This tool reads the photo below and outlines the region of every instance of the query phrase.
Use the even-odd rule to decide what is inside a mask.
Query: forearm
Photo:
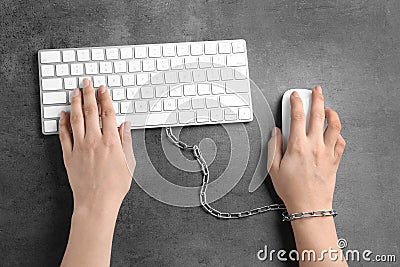
[[[329,216],[330,217],[320,217],[299,219],[292,221],[292,226],[295,237],[297,250],[299,254],[299,266],[348,266],[345,260],[342,261],[341,252],[337,245],[337,237],[335,225],[333,217]],[[309,253],[302,253],[306,250],[315,252],[315,260],[311,257],[310,261],[308,257]],[[329,250],[331,251],[336,249],[337,253],[332,253],[330,258]],[[303,259],[302,255],[307,255]],[[337,260],[334,260],[336,256]]]
[[[98,211],[91,209],[79,209],[75,210],[71,220],[71,226],[69,240],[61,266],[65,267],[72,266],[109,266],[111,253],[113,235],[118,211],[117,207],[110,209],[105,209]]]

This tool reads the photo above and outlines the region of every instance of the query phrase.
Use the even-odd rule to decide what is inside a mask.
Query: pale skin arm
[[[324,107],[324,100],[321,87],[317,86],[312,91],[312,104],[309,125],[306,133],[306,120],[301,99],[295,91],[291,96],[291,117],[290,134],[286,153],[282,153],[282,137],[281,132],[278,128],[274,129],[268,146],[270,174],[276,191],[286,205],[288,213],[312,211],[317,210],[331,210],[337,171],[346,143],[340,134],[341,124],[338,115],[334,110]],[[314,250],[318,258],[323,250],[335,249],[341,252],[337,245],[338,238],[333,217],[317,217],[300,219],[291,222],[299,255],[305,250]],[[333,261],[329,259],[329,254],[325,253],[322,261],[299,261],[300,266],[347,266],[346,261],[337,260]],[[325,116],[328,124],[327,130],[323,130]]]
[[[85,79],[82,93],[76,88],[73,93],[70,114],[63,112],[60,119],[60,139],[62,147],[64,161],[73,193],[74,201],[74,207],[68,244],[62,261],[61,266],[109,266],[111,253],[113,233],[120,206],[131,185],[132,176],[136,163],[134,157],[129,123],[125,122],[118,130],[116,126],[116,120],[110,96],[106,88],[101,85],[98,91],[98,101],[101,108],[102,130],[99,126],[99,114],[93,86],[89,80]]]

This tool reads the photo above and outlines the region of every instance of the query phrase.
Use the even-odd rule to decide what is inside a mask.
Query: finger
[[[106,87],[102,85],[101,85],[98,90],[98,95],[99,103],[101,111],[102,127],[102,131],[103,135],[117,136],[118,134],[114,107],[113,107],[111,98]]]
[[[334,154],[335,158],[337,161],[337,163],[339,163],[344,151],[346,144],[345,140],[344,139],[340,134],[336,142],[334,149]]]
[[[268,159],[267,168],[269,172],[272,176],[276,176],[275,175],[279,169],[280,164],[282,157],[282,135],[280,129],[276,127],[274,127],[271,134],[271,138],[268,143]]]
[[[135,168],[136,162],[133,151],[132,143],[131,130],[130,128],[131,126],[130,122],[125,122],[120,126],[119,131],[119,133],[123,150],[125,157],[127,165],[132,175]]]
[[[341,129],[341,125],[339,117],[337,113],[337,112],[330,108],[325,108],[325,113],[327,120],[328,125],[325,131],[324,136],[324,142],[326,146],[334,147],[337,141],[340,134]]]
[[[85,131],[86,129],[85,137],[86,135],[95,134],[101,134],[100,130],[99,121],[99,116],[97,103],[95,95],[95,92],[91,82],[89,79],[85,78],[82,83],[83,85],[83,102],[84,102],[83,106],[85,122]]]
[[[74,145],[76,144],[80,144],[83,140],[85,133],[84,120],[82,110],[82,98],[80,90],[76,88],[73,92],[72,95],[70,113],[70,122],[72,130],[73,135]]]
[[[290,98],[291,110],[291,114],[290,133],[288,143],[292,143],[294,142],[299,138],[304,138],[306,135],[305,124],[306,126],[306,118],[303,107],[302,101],[299,95],[295,90],[291,95]]]
[[[59,125],[59,138],[61,143],[63,154],[63,156],[64,160],[69,158],[71,154],[73,145],[72,144],[72,137],[70,129],[71,129],[68,113],[62,111],[60,116]]]
[[[312,91],[312,101],[310,113],[310,118],[308,128],[308,135],[320,138],[322,142],[323,137],[324,123],[325,119],[324,102],[324,98],[322,92],[322,90],[320,86],[316,86]]]

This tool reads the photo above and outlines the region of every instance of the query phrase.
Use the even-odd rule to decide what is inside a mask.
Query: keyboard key
[[[88,74],[92,75],[94,74],[98,74],[98,64],[96,63],[85,63],[85,71],[86,69],[85,73]]]
[[[161,56],[161,46],[157,45],[150,45],[149,48],[149,57],[154,58],[162,57]]]
[[[246,93],[250,91],[249,84],[247,80],[233,80],[231,81],[227,81],[226,84],[226,92],[229,93]]]
[[[54,76],[54,66],[52,65],[42,65],[41,68],[41,73],[42,77],[47,77]]]
[[[106,51],[106,59],[109,60],[114,60],[119,58],[118,49],[119,48],[107,48]]]
[[[195,96],[197,92],[196,91],[196,85],[194,84],[185,84],[183,88],[184,88],[184,95],[187,96]]]
[[[177,85],[179,86],[170,86],[170,96],[173,97],[178,97],[182,96],[182,85]]]
[[[194,123],[195,121],[195,112],[193,111],[180,111],[178,114],[179,119],[179,123],[185,124],[190,123]]]
[[[171,84],[178,83],[178,73],[176,71],[173,71],[169,72],[165,72],[165,81],[167,84]]]
[[[124,48],[120,48],[120,55],[121,59],[132,59],[133,57],[133,51],[132,47],[122,47]]]
[[[123,101],[121,102],[120,103],[120,113],[125,114],[134,112],[133,111],[133,105],[134,105],[133,101]]]
[[[185,67],[188,69],[193,69],[198,68],[198,58],[196,57],[185,57],[184,59]]]
[[[159,84],[163,84],[164,82],[164,73],[160,72],[156,73],[151,73],[151,83],[155,85]]]
[[[226,59],[227,61],[227,66],[235,67],[240,66],[245,66],[246,64],[246,59],[244,54],[235,54],[233,55],[228,55]]]
[[[142,98],[147,98],[145,99],[152,98],[154,97],[154,91],[152,86],[143,86],[141,89],[141,94]]]
[[[150,83],[149,78],[149,74],[147,73],[138,73],[136,76],[137,85],[143,85],[148,84]]]
[[[139,99],[140,97],[140,87],[128,87],[127,90],[127,99]]]
[[[47,52],[42,52],[40,53],[41,63],[43,64],[47,63],[51,63],[60,62],[61,60],[61,55],[60,51],[45,51]]]
[[[183,58],[171,58],[171,69],[178,70],[183,69]]]
[[[112,62],[100,62],[100,73],[105,74],[109,74],[113,73],[112,66]]]
[[[192,98],[192,108],[195,109],[201,109],[205,108],[205,99],[203,98]]]
[[[176,110],[177,106],[176,105],[176,99],[170,98],[172,99],[165,99],[163,100],[163,104],[164,110],[169,111]]]
[[[143,60],[142,63],[143,67],[143,71],[154,71],[156,69],[155,66],[155,60],[153,59],[146,59],[148,60]]]
[[[235,78],[238,79],[246,79],[248,78],[247,69],[246,67],[238,67],[234,69]]]
[[[65,104],[67,101],[67,97],[66,92],[51,92],[47,93],[43,93],[42,98],[43,104]]]
[[[163,48],[163,56],[168,57],[172,57],[176,55],[175,52],[175,45],[169,44],[164,44],[162,50]]]
[[[235,53],[244,53],[245,51],[245,45],[244,41],[240,40],[238,41],[236,41],[232,42],[232,52]]]
[[[208,122],[210,119],[209,111],[207,110],[199,110],[196,112],[197,122]]]
[[[179,81],[182,83],[188,83],[192,81],[192,76],[191,71],[179,71]]]
[[[215,122],[220,121],[224,120],[223,119],[223,111],[220,109],[211,109],[211,121]]]
[[[71,75],[83,75],[84,73],[84,65],[80,63],[75,63],[77,64],[71,64]]]
[[[107,85],[106,81],[106,77],[104,76],[94,76],[93,79],[93,84],[95,88],[96,86],[96,88],[101,86],[102,85],[106,86]]]
[[[198,87],[198,95],[209,95],[210,93],[210,84],[199,83],[197,87]]]
[[[42,79],[42,90],[59,90],[63,89],[62,83],[62,79],[60,78],[52,78],[48,79]]]
[[[133,74],[126,74],[122,75],[122,80],[123,86],[126,86],[135,85],[135,75]]]
[[[84,77],[79,77],[78,80],[78,86],[79,88],[83,88],[83,79],[88,78],[86,79],[92,80],[90,76],[86,76]]]
[[[222,68],[220,72],[221,74],[221,80],[233,80],[234,78],[234,72],[232,68]]]
[[[178,109],[181,110],[189,110],[191,108],[190,99],[188,98],[182,98],[178,99]]]
[[[242,120],[247,120],[251,119],[251,109],[248,107],[242,107],[244,108],[239,108],[239,119]]]
[[[162,100],[151,100],[149,101],[150,111],[153,112],[161,112],[162,110]]]
[[[147,110],[147,101],[134,101],[135,107],[135,112],[140,113],[142,113],[147,112],[148,108]]]
[[[217,43],[215,42],[208,42],[204,44],[204,46],[205,54],[209,55],[213,55],[217,54]]]
[[[220,101],[221,107],[232,107],[247,106],[250,104],[250,100],[248,95],[246,94],[236,94],[234,95],[221,95],[220,97]]]
[[[200,56],[198,60],[199,62],[199,67],[202,68],[211,68],[212,64],[212,57],[207,55],[203,56]]]
[[[90,51],[85,49],[83,50],[78,50],[76,51],[77,55],[78,61],[90,61]]]
[[[113,89],[112,92],[112,98],[114,101],[117,100],[125,100],[125,89],[123,88],[119,88],[117,89]]]
[[[203,44],[201,43],[192,43],[190,46],[191,51],[191,55],[195,55],[194,56],[198,55],[202,55],[203,53]]]
[[[219,53],[223,54],[227,54],[231,53],[231,44],[228,42],[222,42],[218,44],[220,45],[219,46],[218,49]]]
[[[138,60],[132,60],[128,62],[129,72],[140,72],[141,70],[141,62]]]
[[[63,62],[72,62],[76,61],[75,51],[73,50],[67,50],[62,52]]]
[[[114,72],[117,73],[122,73],[127,72],[127,66],[126,61],[114,61]]]
[[[230,121],[232,121],[237,120],[237,116],[238,110],[237,108],[231,107],[232,108],[224,109],[224,111],[225,117],[224,115],[225,120]]]
[[[92,60],[104,60],[104,49],[99,48],[97,49],[92,49]]]
[[[177,55],[180,56],[185,56],[189,55],[189,45],[187,44],[178,44],[177,47]]]
[[[69,112],[70,108],[70,106],[63,105],[61,106],[62,105],[58,106],[43,107],[43,117],[46,118],[55,118],[60,117],[61,110],[62,111]]]
[[[212,95],[213,94],[224,94],[225,92],[225,83],[223,82],[215,82],[211,84]]]
[[[43,122],[44,124],[44,132],[48,133],[53,132],[57,132],[57,120],[47,120]]]
[[[121,77],[118,75],[108,75],[107,79],[108,81],[108,86],[110,87],[114,87],[121,86]]]
[[[68,77],[70,78],[64,78],[64,85],[65,89],[73,89],[77,88],[77,79],[73,77],[72,78]]]
[[[126,119],[130,121],[133,128],[134,127],[152,126],[161,125],[168,125],[175,124],[177,123],[176,112],[164,112],[160,113],[140,114],[135,114],[129,115]]]
[[[192,73],[193,77],[193,81],[196,82],[202,82],[206,81],[206,74],[204,70],[194,70]]]
[[[210,81],[218,81],[220,80],[220,76],[219,71],[218,69],[208,69],[206,70],[207,76],[207,80]]]
[[[206,99],[206,107],[209,108],[215,108],[219,107],[219,100],[217,96],[207,96]]]
[[[136,46],[134,49],[134,57],[138,59],[146,58],[147,56],[147,47],[145,46]]]
[[[226,66],[226,56],[224,55],[216,55],[212,57],[213,62],[213,66],[216,67],[222,67]]]
[[[169,63],[169,59],[167,58],[159,58],[161,59],[157,59],[157,70],[169,70],[170,66]]]
[[[57,76],[65,76],[69,75],[69,69],[68,64],[58,64],[60,65],[56,65],[56,72]]]
[[[155,87],[156,95],[157,98],[166,97],[168,96],[168,86],[162,85],[164,86],[157,86]]]

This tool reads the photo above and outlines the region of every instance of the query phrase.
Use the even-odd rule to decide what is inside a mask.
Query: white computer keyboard
[[[253,117],[249,78],[246,44],[244,40],[231,40],[118,46],[40,50],[38,53],[42,128],[43,134],[54,134],[58,132],[58,120],[61,110],[69,111],[69,101],[73,89],[81,86],[84,77],[91,79],[96,89],[101,85],[108,86],[112,98],[118,125],[127,119],[132,123],[132,129],[143,128],[243,122],[252,121]]]

